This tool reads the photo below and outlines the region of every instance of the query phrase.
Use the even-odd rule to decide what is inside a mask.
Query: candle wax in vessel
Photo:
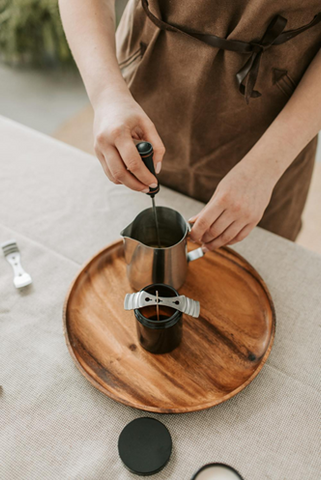
[[[197,475],[196,480],[240,480],[240,477],[235,473],[231,470],[226,467],[217,465],[218,466],[212,466],[207,469],[204,470]]]

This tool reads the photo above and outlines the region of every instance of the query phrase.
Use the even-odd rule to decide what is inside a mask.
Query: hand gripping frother
[[[148,142],[141,142],[136,145],[136,147],[145,165],[152,174],[156,177],[153,160],[153,149],[152,145]],[[147,194],[151,197],[152,201],[152,206],[154,214],[156,231],[158,247],[161,248],[161,245],[159,231],[157,215],[157,211],[155,203],[155,195],[160,191],[159,182],[156,188],[151,188]]]

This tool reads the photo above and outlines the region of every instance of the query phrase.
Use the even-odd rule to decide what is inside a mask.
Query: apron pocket
[[[273,68],[273,84],[277,86],[288,98],[292,95],[297,85],[295,83],[292,79],[288,74],[287,70],[277,69],[278,68]]]
[[[141,50],[141,45],[138,49],[129,56],[124,60],[118,63],[120,68],[122,68],[128,64],[129,64],[136,59],[136,57],[140,54]]]
[[[142,42],[140,42],[140,47],[134,52],[121,62],[119,64],[120,69],[124,77],[128,78],[136,69],[138,65],[142,59],[146,49],[146,44]]]

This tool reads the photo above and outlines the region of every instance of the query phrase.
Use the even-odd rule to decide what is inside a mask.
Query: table
[[[159,419],[170,429],[174,446],[171,460],[162,472],[152,477],[156,480],[189,480],[194,472],[204,463],[217,461],[231,464],[248,480],[316,480],[320,473],[318,422],[321,411],[318,369],[320,337],[318,326],[321,315],[321,257],[273,234],[256,228],[247,239],[235,247],[259,272],[268,285],[275,303],[277,318],[276,338],[270,357],[257,378],[242,392],[226,403],[202,412],[178,415],[157,415],[140,412],[115,402],[96,390],[78,371],[67,351],[62,331],[62,306],[67,289],[83,263],[102,247],[119,237],[119,232],[144,208],[149,207],[150,199],[146,196],[109,183],[96,159],[82,152],[0,116],[0,242],[15,238],[21,250],[23,267],[33,276],[33,287],[18,292],[13,286],[11,267],[0,256],[0,329],[1,347],[0,372],[0,479],[5,480],[123,480],[139,478],[125,469],[118,457],[117,440],[122,428],[135,417],[150,416]],[[171,206],[188,218],[199,211],[202,204],[163,187],[157,198],[159,205]]]

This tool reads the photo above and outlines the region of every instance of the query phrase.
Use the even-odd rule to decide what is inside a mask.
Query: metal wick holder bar
[[[169,307],[177,310],[190,316],[197,318],[200,313],[200,303],[194,300],[183,295],[171,297],[157,297],[143,290],[136,293],[126,294],[124,302],[124,306],[125,310],[132,310],[137,309],[148,306],[155,305],[160,305]]]

